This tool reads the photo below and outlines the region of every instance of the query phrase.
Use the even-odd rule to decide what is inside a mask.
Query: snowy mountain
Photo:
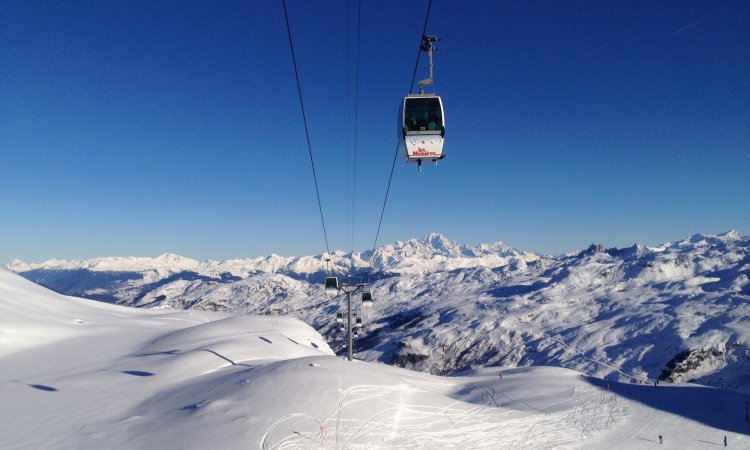
[[[383,246],[372,252],[333,255],[331,260],[339,273],[364,273],[371,258],[375,270],[368,276],[376,307],[359,311],[367,325],[354,346],[361,358],[443,375],[477,367],[497,365],[509,366],[556,365],[619,381],[652,382],[656,379],[673,382],[693,381],[750,392],[750,241],[733,231],[722,235],[697,235],[652,249],[641,244],[619,250],[596,246],[557,257],[541,256],[509,248],[502,243],[470,246],[455,243],[438,234]],[[107,258],[76,262],[53,261],[41,264],[11,263],[8,268],[58,291],[134,306],[296,316],[322,333],[334,349],[341,352],[344,338],[333,319],[346,300],[341,296],[329,302],[322,294],[325,261],[322,256],[294,257],[271,256],[263,258],[201,263],[169,254],[149,261],[144,258]]]
[[[745,396],[731,391],[692,385],[658,387],[602,380],[560,367],[506,368],[478,368],[452,377],[440,377],[375,363],[337,358],[314,329],[288,316],[255,316],[125,307],[60,295],[0,268],[0,408],[0,448],[174,448],[189,449],[280,448],[549,449],[629,449],[655,446],[662,436],[666,447],[705,448],[727,442],[731,448],[748,448],[750,437],[741,410]],[[273,284],[258,282],[274,294]]]
[[[54,289],[59,282],[56,275],[65,275],[63,284],[80,277],[108,274],[113,275],[102,282],[111,283],[110,291],[162,281],[177,274],[188,273],[195,277],[210,279],[244,278],[255,273],[282,273],[298,279],[322,280],[327,269],[324,255],[293,257],[274,255],[252,259],[242,259],[202,262],[172,254],[164,254],[156,258],[116,257],[69,261],[53,259],[42,263],[27,263],[17,260],[2,266],[16,273],[29,274],[28,278],[43,277]],[[412,271],[447,270],[477,266],[492,267],[506,264],[513,259],[536,260],[540,256],[508,247],[501,242],[476,246],[468,246],[451,241],[441,234],[433,233],[422,238],[382,246],[373,251],[345,253],[335,251],[331,256],[331,263],[334,271],[340,273],[380,271],[405,273]],[[95,295],[81,287],[81,295]],[[129,279],[116,279],[113,274],[121,274]],[[116,298],[125,300],[126,296]]]

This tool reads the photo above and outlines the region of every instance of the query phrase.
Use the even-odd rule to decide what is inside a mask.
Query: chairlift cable
[[[327,234],[321,200],[314,161],[311,146],[308,126],[305,112],[303,99],[296,60],[286,4],[286,0],[282,0],[286,25],[295,75],[297,88],[304,125],[308,150],[313,176],[320,216],[327,254],[329,259],[331,254]],[[330,258],[328,264],[330,269]]]
[[[399,143],[397,142],[394,154],[383,205],[381,211],[375,239],[372,249],[372,254],[370,258],[369,264],[372,268],[372,265],[379,236],[385,209],[389,194],[397,156],[398,157]],[[431,8],[432,0],[429,0],[422,32],[420,36],[420,43],[418,50],[413,76],[409,88],[409,93],[412,93],[413,84],[416,78],[417,71],[420,57],[422,51],[421,47],[422,43],[422,36],[425,35]]]
[[[351,221],[350,252],[353,252],[353,248],[355,224],[356,175],[358,142],[358,117],[359,95],[360,67],[361,18],[362,1],[360,0],[358,2],[357,43],[356,59],[355,96],[354,123],[354,150],[353,161],[352,180]]]
[[[347,133],[347,142],[346,144],[347,154],[346,177],[344,181],[345,189],[347,196],[346,200],[347,208],[347,248],[351,248],[352,244],[350,240],[352,224],[351,219],[351,207],[353,203],[351,197],[351,183],[350,185],[351,176],[350,172],[352,151],[351,146],[351,132],[348,131],[348,128],[351,123],[351,2],[347,0],[347,17],[346,38],[347,46],[346,94],[346,105],[347,119],[346,123]]]

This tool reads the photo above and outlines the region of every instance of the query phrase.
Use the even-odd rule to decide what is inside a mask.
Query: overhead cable
[[[384,200],[380,215],[374,243],[372,249],[372,254],[369,263],[371,267],[372,265],[379,236],[385,209],[389,195],[390,190],[399,146],[397,143],[394,153],[393,159]],[[422,37],[426,34],[426,30],[429,18],[431,8],[432,0],[429,0],[422,32],[420,36],[420,42],[418,50],[413,75],[409,88],[409,94],[412,93],[413,84],[415,80],[421,53]]]
[[[289,22],[287,9],[286,0],[282,0],[286,25],[289,41],[298,93],[305,131],[307,143],[308,152],[313,174],[314,183],[322,227],[325,243],[326,251],[329,258],[331,254],[329,244],[324,218],[323,210],[320,195],[315,166],[312,152],[308,125],[305,112],[303,99],[299,77],[294,48]]]

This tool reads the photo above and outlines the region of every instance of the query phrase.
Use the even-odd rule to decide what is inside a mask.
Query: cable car
[[[399,112],[400,142],[399,146],[406,162],[417,162],[420,169],[423,160],[430,161],[437,161],[445,157],[443,153],[443,145],[445,133],[445,124],[443,107],[441,98],[434,94],[411,94],[403,99]]]
[[[434,36],[423,35],[421,50],[428,52],[429,58],[430,78],[419,81],[420,90],[418,94],[410,94],[405,97],[400,105],[398,118],[399,150],[403,155],[406,162],[417,162],[420,173],[423,160],[435,162],[445,157],[443,153],[443,146],[445,134],[445,117],[442,99],[434,93],[424,93],[424,86],[433,85],[433,63],[432,59],[434,43],[440,39]]]
[[[363,327],[362,319],[359,317],[357,317],[355,322],[355,326],[356,328],[360,328]]]
[[[344,321],[343,314],[342,312],[338,312],[336,318],[336,322],[339,323],[343,323]]]
[[[337,277],[326,277],[325,286],[325,293],[327,297],[331,298],[337,295],[340,288],[339,282]]]
[[[371,308],[373,303],[372,294],[368,291],[364,291],[362,294],[362,306],[365,308]]]

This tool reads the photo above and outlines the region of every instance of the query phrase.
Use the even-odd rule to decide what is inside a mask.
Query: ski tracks
[[[626,417],[629,411],[628,403],[613,393],[596,388],[575,391],[575,408],[549,414],[535,407],[532,411],[520,411],[499,407],[495,397],[498,393],[492,390],[486,406],[456,401],[448,404],[435,400],[444,396],[408,385],[394,386],[357,385],[342,391],[333,414],[321,421],[307,413],[290,414],[276,420],[263,435],[259,448],[265,450],[304,449],[367,449],[376,448],[415,449],[429,448],[516,449],[546,449],[571,447],[612,426]],[[418,405],[414,399],[423,400]]]

